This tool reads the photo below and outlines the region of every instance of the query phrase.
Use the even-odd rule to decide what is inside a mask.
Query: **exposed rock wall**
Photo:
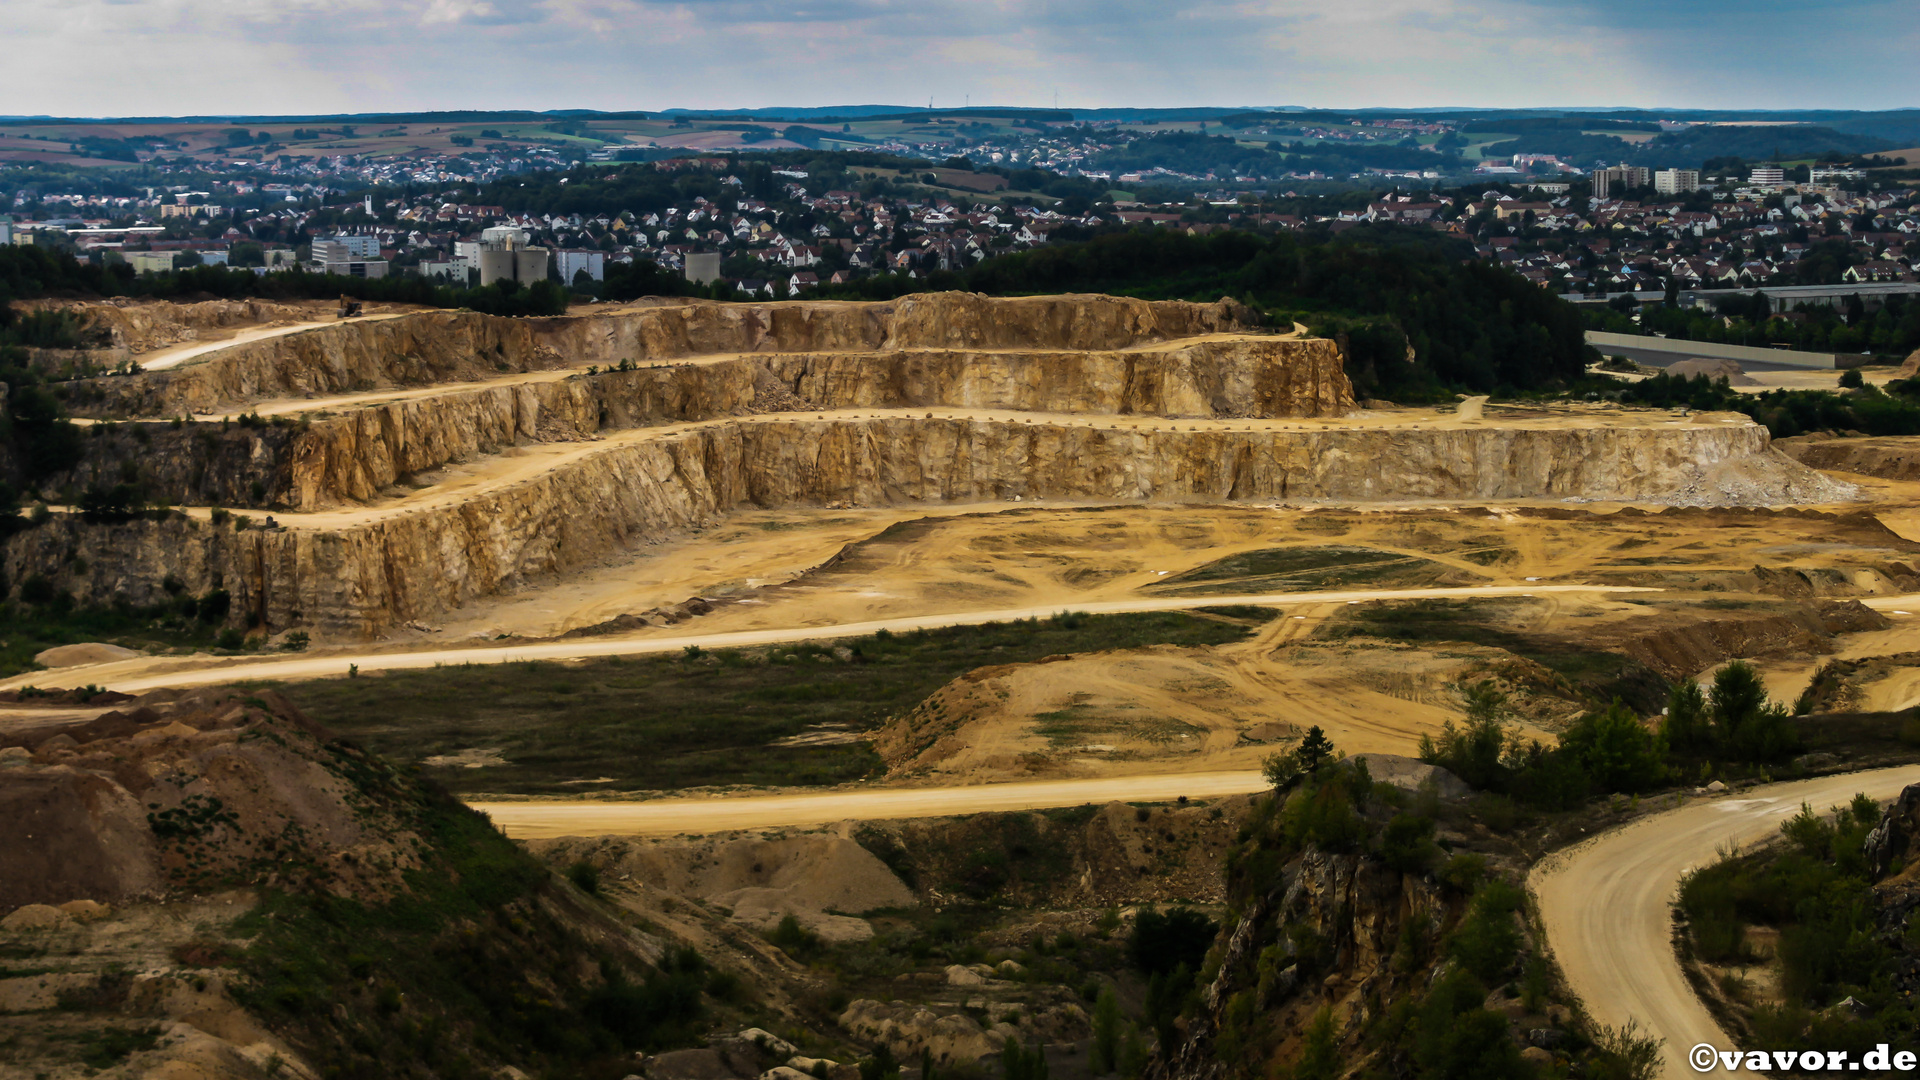
[[[183,342],[197,340],[201,331],[313,319],[323,314],[323,307],[247,299],[236,300],[220,299],[193,303],[117,298],[101,302],[71,303],[60,301],[30,302],[22,306],[72,310],[85,315],[97,327],[109,333],[113,345],[125,353],[142,353]]]
[[[368,636],[592,562],[633,544],[712,520],[734,508],[993,501],[1014,498],[1188,501],[1295,499],[1365,500],[1565,497],[1656,501],[1714,462],[1766,452],[1766,431],[1754,425],[1566,430],[1497,428],[1438,431],[1350,428],[1325,431],[1119,431],[1055,425],[897,418],[759,423],[725,421],[651,438],[611,439],[524,481],[479,491],[459,503],[424,506],[337,528],[249,530],[178,520],[89,527],[64,517],[11,538],[4,547],[6,574],[16,582],[29,573],[53,573],[84,602],[156,603],[168,573],[196,594],[218,585],[234,592],[236,613],[262,614],[272,630],[303,623],[330,635]],[[70,573],[73,555],[90,567],[84,576]]]
[[[397,318],[328,326],[236,345],[215,353],[206,361],[128,377],[101,378],[84,383],[69,401],[76,414],[97,417],[168,416],[234,410],[261,400],[470,380],[511,372],[548,369],[564,365],[561,356],[535,338],[536,321],[492,317],[469,312],[434,311]]]
[[[1824,436],[1799,436],[1780,440],[1775,443],[1781,451],[1810,467],[1897,480],[1920,480],[1920,440],[1908,437],[1833,438]]]
[[[699,421],[752,413],[759,385],[769,380],[819,409],[961,407],[1081,414],[1140,414],[1173,417],[1278,417],[1339,415],[1352,407],[1351,392],[1334,342],[1243,338],[1204,341],[1162,350],[1036,353],[917,350],[775,354],[446,391],[305,422],[296,427],[155,423],[115,425],[88,443],[86,462],[48,487],[83,487],[95,477],[115,478],[124,462],[135,461],[153,496],[178,503],[246,506],[261,503],[307,510],[367,499],[406,476],[508,446],[650,425]]]
[[[1355,406],[1338,347],[1333,341],[1233,338],[1198,341],[1166,349],[1069,351],[885,350],[870,354],[776,355],[765,358],[771,372],[799,397],[825,407],[914,408],[924,406],[951,406],[1081,414],[1140,414],[1173,417],[1316,417],[1341,415]]]
[[[124,379],[95,380],[74,402],[88,416],[164,416],[229,409],[266,399],[432,383],[586,363],[606,364],[730,353],[856,351],[927,348],[1113,350],[1190,336],[1245,329],[1252,314],[1230,300],[1212,304],[1086,296],[991,299],[970,293],[915,295],[890,303],[683,304],[550,319],[507,319],[466,312],[422,312],[399,318],[336,325],[236,346],[200,362]]]

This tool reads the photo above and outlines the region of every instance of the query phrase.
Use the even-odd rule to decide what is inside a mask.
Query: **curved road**
[[[0,682],[0,690],[22,687],[65,688],[91,684],[126,693],[245,681],[310,679],[349,675],[350,666],[368,672],[466,664],[489,664],[672,652],[691,647],[724,648],[869,635],[883,629],[893,632],[1048,617],[1070,611],[1085,614],[1127,613],[1235,605],[1286,607],[1314,604],[1401,600],[1518,596],[1563,593],[1607,594],[1661,591],[1657,588],[1589,585],[1524,585],[1391,590],[1373,590],[1165,598],[1161,597],[917,616],[836,625],[791,627],[706,634],[581,639],[508,647],[469,647],[413,652],[336,653],[317,656],[268,660],[183,659],[179,668],[155,671],[165,660],[148,658],[30,673]]]
[[[1641,1030],[1663,1040],[1662,1068],[1668,1079],[1697,1075],[1684,1056],[1695,1044],[1708,1043],[1722,1050],[1737,1050],[1693,992],[1682,973],[1672,945],[1672,904],[1683,873],[1713,860],[1720,849],[1751,844],[1777,834],[1780,824],[1806,802],[1822,813],[1862,792],[1884,802],[1920,779],[1920,766],[1904,766],[1755,788],[1745,794],[1702,799],[1606,833],[1541,861],[1530,874],[1549,948],[1594,1021],[1618,1028],[1636,1021]]]

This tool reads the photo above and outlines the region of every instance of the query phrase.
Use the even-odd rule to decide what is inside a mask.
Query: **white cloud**
[[[1920,92],[1920,17],[1910,0],[1834,0],[1815,17],[1783,0],[1755,0],[1740,7],[1647,0],[1198,0],[1174,5],[1158,0],[433,0],[406,7],[377,0],[17,0],[9,5],[10,112],[80,115],[479,108],[640,108],[901,103],[1050,105],[1057,89],[1062,105],[1622,105],[1897,108]]]

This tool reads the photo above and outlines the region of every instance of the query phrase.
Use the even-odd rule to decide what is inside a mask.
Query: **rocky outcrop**
[[[22,306],[72,310],[87,317],[92,326],[108,334],[113,347],[122,353],[137,354],[199,339],[203,331],[244,328],[312,319],[321,316],[323,307],[247,299],[221,299],[185,303],[124,297],[89,303],[30,302]]]
[[[1244,905],[1214,948],[1209,965],[1216,975],[1198,987],[1199,1004],[1180,1040],[1161,1049],[1148,1075],[1156,1080],[1213,1080],[1262,1072],[1240,1056],[1258,1046],[1266,1054],[1279,1039],[1248,1030],[1255,1023],[1289,1036],[1305,1028],[1305,1018],[1324,1005],[1333,1010],[1341,1037],[1378,1018],[1383,1002],[1406,996],[1423,973],[1397,969],[1390,961],[1403,938],[1421,941],[1437,938],[1459,901],[1431,877],[1395,872],[1368,855],[1332,855],[1310,848],[1282,864],[1266,883],[1236,882]]]

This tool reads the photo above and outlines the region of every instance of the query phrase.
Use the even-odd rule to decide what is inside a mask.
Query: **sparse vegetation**
[[[608,777],[609,787],[668,788],[717,783],[828,784],[864,776],[878,764],[864,743],[812,746],[772,745],[815,725],[835,723],[861,731],[910,708],[953,677],[984,664],[1027,662],[1049,655],[1161,644],[1218,644],[1243,638],[1245,627],[1168,611],[960,627],[779,647],[798,662],[777,663],[767,650],[722,650],[673,656],[604,659],[571,666],[535,663],[404,671],[299,686],[296,697],[319,720],[398,760],[410,762],[476,745],[494,748],[509,764],[479,769],[449,768],[437,774],[459,790],[531,792],[578,790],[559,785],[585,777]]]

